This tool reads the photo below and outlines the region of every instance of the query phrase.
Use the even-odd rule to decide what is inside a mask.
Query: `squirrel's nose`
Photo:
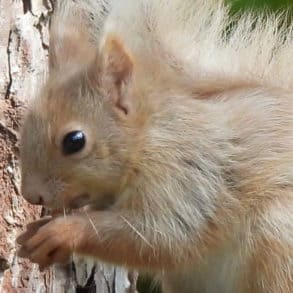
[[[22,178],[21,187],[21,193],[24,198],[30,203],[34,205],[47,205],[49,202],[51,198],[50,196],[50,192],[48,191],[48,187],[43,177],[31,174],[27,175],[23,174]]]

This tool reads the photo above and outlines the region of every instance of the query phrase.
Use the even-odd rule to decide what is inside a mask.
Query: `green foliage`
[[[160,286],[153,281],[150,277],[144,276],[140,276],[138,280],[137,287],[139,293],[160,293]]]
[[[226,0],[227,4],[232,4],[232,11],[235,12],[248,10],[259,11],[267,10],[268,11],[275,11],[275,12],[284,10],[286,9],[293,13],[293,1],[291,0]]]

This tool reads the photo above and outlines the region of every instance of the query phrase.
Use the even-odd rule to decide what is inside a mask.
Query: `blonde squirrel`
[[[67,34],[48,81],[30,107],[23,126],[21,141],[22,193],[28,201],[56,209],[92,206],[91,210],[58,217],[42,219],[29,225],[26,232],[17,238],[20,245],[19,255],[27,258],[43,267],[68,260],[72,252],[89,256],[108,262],[154,273],[162,283],[164,292],[283,293],[293,292],[293,113],[292,82],[293,42],[290,33],[284,38],[285,29],[277,30],[277,19],[273,16],[256,21],[249,15],[244,15],[225,36],[226,29],[229,25],[228,9],[221,1],[209,0],[127,0],[115,2],[101,30],[98,51],[85,41],[86,36],[74,26],[72,34]]]

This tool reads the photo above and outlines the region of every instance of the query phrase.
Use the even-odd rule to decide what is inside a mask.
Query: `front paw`
[[[21,257],[30,259],[33,263],[37,263],[42,269],[54,263],[60,263],[64,264],[69,262],[72,253],[79,244],[82,239],[82,233],[84,226],[84,221],[82,217],[74,216],[67,216],[69,217],[48,218],[34,222],[28,225],[26,231],[18,237],[17,242],[21,246],[17,254]]]

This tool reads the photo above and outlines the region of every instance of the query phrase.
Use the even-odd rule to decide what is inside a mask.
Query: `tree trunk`
[[[26,203],[20,195],[20,177],[17,157],[18,153],[18,134],[21,114],[29,100],[37,93],[38,87],[46,77],[48,70],[48,58],[49,40],[48,23],[53,11],[53,0],[0,0],[0,132],[0,292],[50,292],[54,293],[69,292],[95,292],[102,293],[106,292],[127,293],[135,292],[136,274],[130,273],[123,269],[95,263],[91,260],[83,260],[75,258],[70,266],[62,267],[54,267],[44,272],[40,272],[38,266],[15,256],[15,236],[24,229],[24,224],[40,217],[41,210]]]

